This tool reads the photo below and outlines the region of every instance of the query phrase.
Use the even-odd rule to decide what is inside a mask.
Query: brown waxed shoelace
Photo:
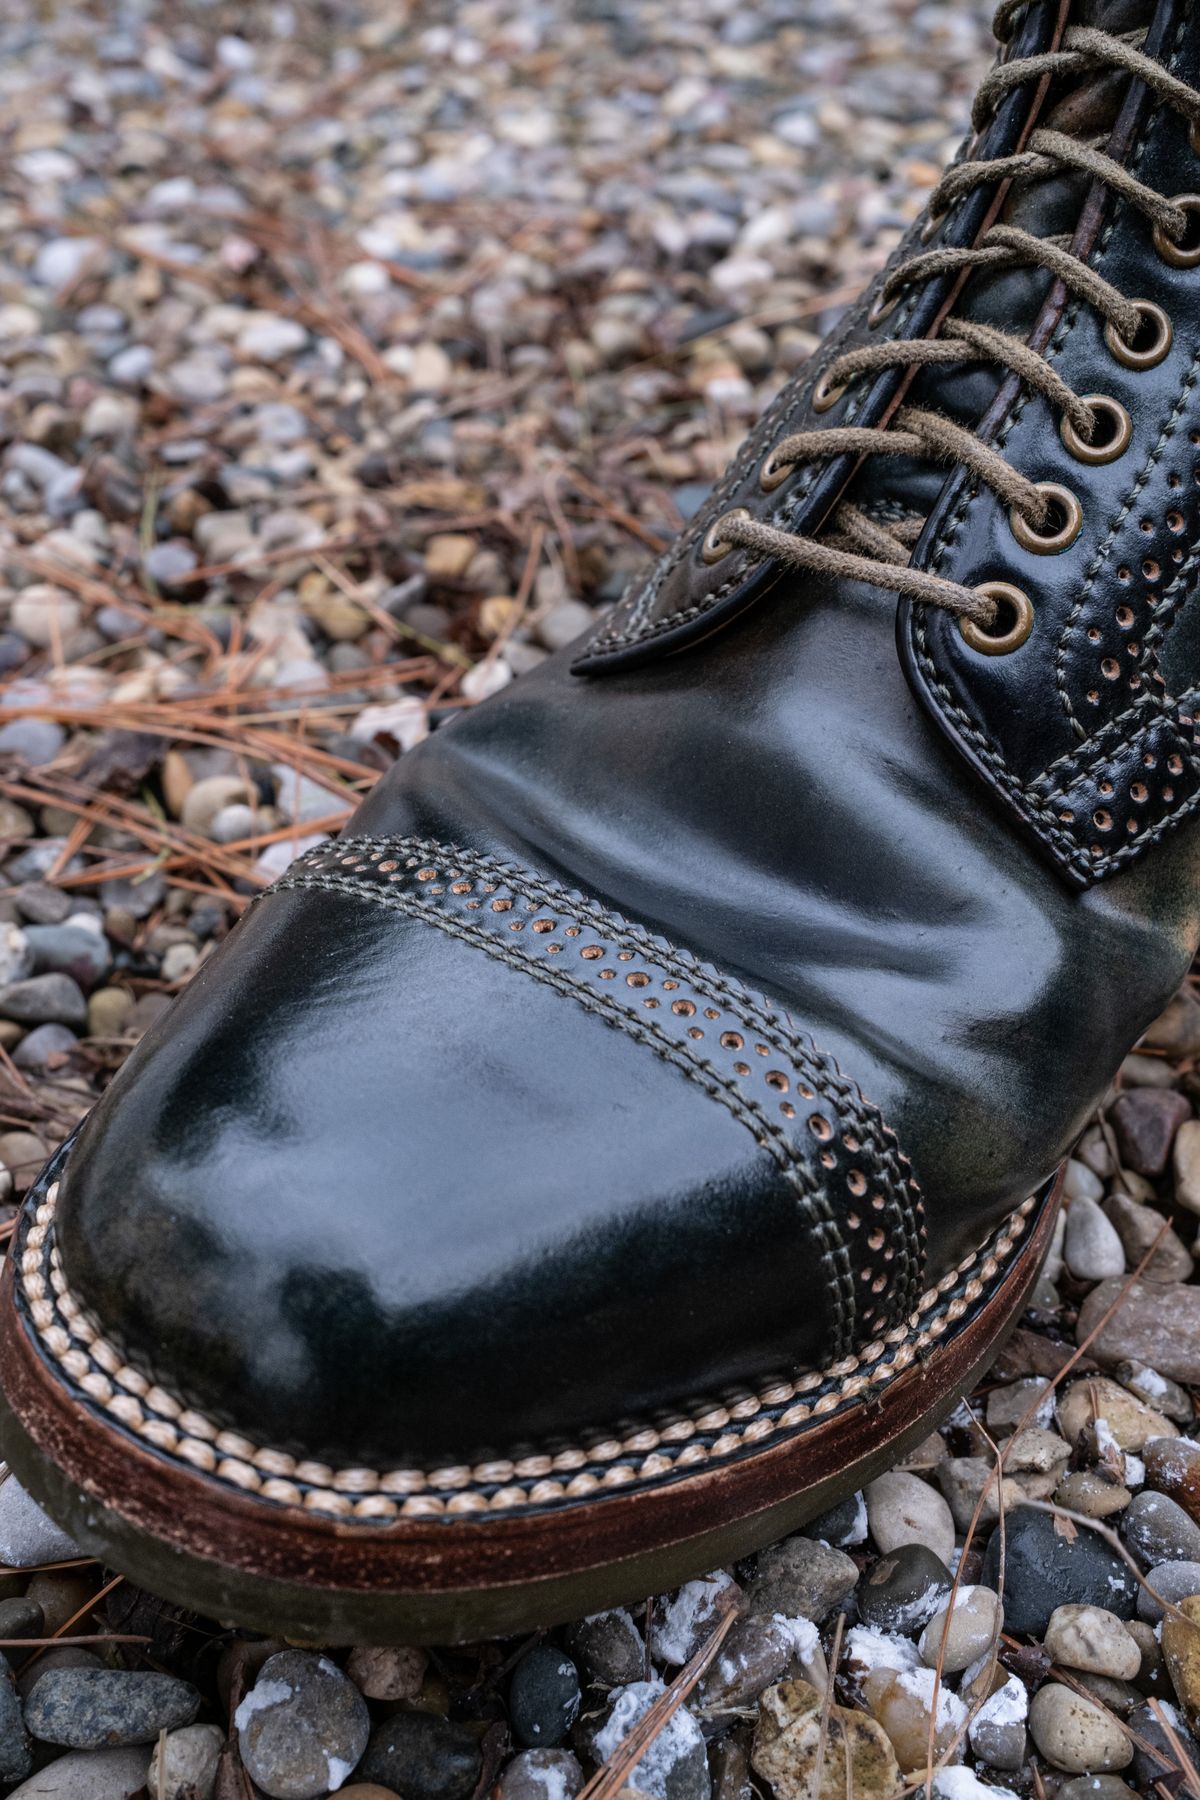
[[[821,538],[794,533],[734,512],[717,519],[706,540],[716,557],[738,547],[803,569],[866,583],[942,609],[986,627],[997,619],[995,598],[909,565],[921,522],[882,526],[849,502],[842,502]],[[776,443],[763,466],[763,486],[775,486],[797,465],[847,454],[903,456],[965,466],[1029,527],[1045,528],[1053,513],[1053,501],[1042,486],[1023,476],[999,451],[942,414],[903,404],[885,426],[819,428],[793,433]],[[829,404],[849,382],[890,369],[978,361],[999,365],[1046,399],[1087,446],[1099,424],[1095,410],[1026,342],[998,328],[949,316],[937,338],[896,340],[857,348],[834,359],[817,385]],[[1133,345],[1145,321],[1141,308],[1070,251],[1068,238],[1039,236],[1018,227],[996,222],[973,244],[918,252],[886,278],[874,304],[876,318],[892,307],[903,289],[932,278],[984,269],[1039,267],[1054,276],[1072,297],[1095,310],[1124,343]],[[1102,150],[1052,130],[1035,129],[1023,151],[993,160],[961,162],[948,170],[929,200],[931,221],[985,182],[1039,180],[1069,168],[1092,176],[1143,214],[1167,240],[1181,241],[1191,222],[1184,207],[1159,195]],[[1099,68],[1128,71],[1195,126],[1200,125],[1200,94],[1141,51],[1144,30],[1120,37],[1091,27],[1067,28],[1061,48],[996,66],[981,84],[971,116],[978,132],[1008,92],[1033,78],[1081,74]],[[1002,0],[992,26],[1001,42],[1027,0]]]

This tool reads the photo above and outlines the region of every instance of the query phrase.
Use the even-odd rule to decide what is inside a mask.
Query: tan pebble
[[[378,1647],[360,1646],[352,1650],[346,1665],[346,1674],[365,1696],[371,1699],[393,1701],[414,1699],[420,1691],[428,1664],[428,1658],[424,1650],[414,1647]]]
[[[1178,1436],[1177,1428],[1163,1415],[1136,1398],[1114,1381],[1102,1376],[1088,1376],[1071,1385],[1060,1398],[1057,1409],[1058,1423],[1063,1436],[1069,1444],[1074,1444],[1081,1433],[1091,1428],[1096,1420],[1103,1418],[1121,1451],[1138,1452],[1152,1438]]]
[[[1178,1610],[1184,1617],[1169,1613],[1164,1618],[1161,1636],[1162,1653],[1175,1691],[1191,1729],[1195,1731],[1200,1722],[1200,1628],[1200,1595],[1182,1597],[1177,1603]]]
[[[1050,1617],[1044,1637],[1045,1648],[1056,1661],[1071,1669],[1085,1671],[1130,1682],[1139,1672],[1142,1652],[1119,1618],[1107,1609],[1087,1604],[1065,1604],[1057,1607]]]
[[[476,540],[464,534],[444,533],[431,536],[426,542],[424,556],[426,573],[431,581],[460,580],[465,574],[478,548]]]
[[[935,1614],[926,1626],[919,1641],[919,1651],[928,1668],[936,1668],[940,1659],[943,1673],[952,1674],[963,1671],[985,1654],[996,1640],[1002,1627],[1003,1613],[998,1595],[985,1586],[962,1586],[949,1604]]]
[[[1068,1773],[1099,1773],[1126,1768],[1132,1760],[1135,1748],[1126,1731],[1095,1702],[1082,1697],[1060,1683],[1051,1680],[1034,1695],[1030,1708],[1029,1727],[1038,1750],[1054,1767]]]
[[[195,783],[186,795],[181,810],[181,820],[186,829],[204,835],[208,835],[217,816],[225,807],[239,803],[253,804],[257,798],[257,790],[238,777],[217,775],[205,778]]]
[[[1179,1204],[1194,1213],[1200,1213],[1200,1120],[1184,1120],[1177,1131],[1173,1147],[1172,1158],[1175,1183],[1175,1197]]]
[[[1130,1503],[1132,1496],[1129,1489],[1118,1483],[1109,1482],[1097,1471],[1088,1470],[1066,1474],[1053,1493],[1056,1504],[1092,1518],[1106,1518],[1123,1511]]]
[[[937,1688],[937,1715],[933,1741],[935,1759],[948,1755],[953,1762],[961,1759],[969,1708],[944,1685],[938,1685],[932,1667],[900,1671],[877,1669],[869,1674],[863,1684],[863,1695],[872,1714],[886,1732],[902,1769],[909,1772],[925,1766],[928,1752],[930,1716]]]
[[[751,1751],[751,1765],[770,1785],[776,1800],[843,1800],[851,1793],[855,1800],[891,1800],[901,1792],[902,1781],[895,1753],[879,1723],[862,1713],[834,1704],[829,1711],[823,1762],[816,1775],[824,1696],[807,1682],[783,1682],[766,1690],[760,1698],[758,1718]]]
[[[185,757],[177,750],[168,750],[164,760],[161,778],[164,798],[168,811],[173,818],[180,818],[188,794],[195,783],[193,775]]]

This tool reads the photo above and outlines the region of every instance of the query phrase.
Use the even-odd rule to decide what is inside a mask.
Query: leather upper
[[[692,589],[687,636],[662,625],[696,556],[690,535],[644,611],[636,596],[613,620],[638,655],[596,642],[553,659],[400,759],[334,845],[302,860],[261,900],[137,1050],[78,1136],[61,1185],[58,1240],[70,1284],[128,1356],[195,1403],[263,1441],[345,1459],[461,1459],[596,1427],[835,1357],[892,1321],[1052,1172],[1102,1096],[1121,1058],[1181,981],[1200,937],[1200,829],[1189,811],[1193,767],[1185,698],[1200,676],[1191,570],[1196,478],[1182,447],[1200,427],[1189,364],[1200,337],[1199,270],[1178,288],[1117,206],[1097,240],[1126,293],[1171,296],[1177,349],[1155,369],[1122,385],[1136,444],[1112,466],[1070,473],[1084,503],[1084,532],[1066,557],[1023,558],[990,495],[946,481],[917,554],[959,580],[1014,579],[1034,593],[1038,625],[1025,648],[1004,659],[971,654],[951,618],[903,607],[877,588],[760,569],[736,596]],[[994,384],[990,400],[1011,457],[1038,479],[1065,476],[1057,422]],[[1086,312],[1067,309],[1054,352],[1079,392],[1116,391],[1111,359]],[[1173,114],[1116,100],[1144,179],[1180,165]],[[1190,10],[1160,5],[1155,27],[1182,62],[1200,53]],[[1177,594],[1150,631],[1113,622],[1172,581]],[[1120,679],[1086,712],[1093,665],[1119,643]],[[1031,8],[1022,41],[1062,29],[1056,6]],[[1054,298],[1038,274],[1024,295],[1031,333]],[[1134,539],[1164,574],[1118,580]],[[1083,823],[1103,803],[1114,820],[1097,860]],[[1131,786],[1140,756],[1149,798]]]

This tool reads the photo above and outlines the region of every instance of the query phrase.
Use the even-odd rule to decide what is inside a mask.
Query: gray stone
[[[1127,1361],[1117,1365],[1115,1372],[1117,1380],[1137,1397],[1176,1423],[1189,1422],[1193,1416],[1192,1402],[1183,1387],[1143,1363]]]
[[[28,717],[11,719],[0,728],[0,757],[10,756],[18,759],[30,767],[41,767],[53,761],[66,743],[66,732],[55,721]]]
[[[1014,1676],[1008,1675],[980,1706],[971,1720],[968,1730],[970,1744],[977,1757],[992,1767],[1004,1771],[1016,1771],[1024,1765],[1027,1745],[1026,1722],[1028,1711],[1028,1696],[1024,1685]]]
[[[94,929],[85,924],[65,922],[61,924],[29,925],[25,930],[31,947],[37,972],[61,972],[69,975],[85,990],[90,989],[107,973],[111,965],[111,951],[102,929]]]
[[[1152,1178],[1162,1174],[1169,1160],[1176,1131],[1184,1121],[1192,1118],[1192,1109],[1185,1096],[1174,1090],[1142,1088],[1127,1090],[1119,1094],[1111,1109],[1111,1118],[1123,1160],[1138,1173]]]
[[[1147,1569],[1169,1561],[1200,1561],[1200,1528],[1176,1501],[1162,1493],[1145,1491],[1136,1495],[1124,1514],[1121,1530],[1124,1541]]]
[[[538,637],[545,648],[553,652],[562,649],[591,628],[595,622],[595,615],[589,607],[579,601],[566,599],[553,606],[539,620],[536,627]]]
[[[0,1783],[19,1781],[29,1775],[33,1765],[33,1746],[23,1718],[22,1708],[12,1672],[6,1660],[0,1656]]]
[[[366,1702],[350,1680],[329,1658],[308,1651],[284,1650],[269,1657],[233,1715],[240,1753],[247,1773],[271,1800],[313,1800],[344,1785],[364,1754],[371,1726]]]
[[[1164,1230],[1165,1219],[1158,1211],[1123,1194],[1113,1194],[1104,1204],[1104,1214],[1119,1236],[1127,1265],[1133,1267],[1156,1245],[1144,1271],[1148,1279],[1165,1282],[1189,1281],[1193,1271],[1192,1255],[1170,1225]]]
[[[44,1624],[44,1613],[40,1604],[22,1595],[15,1595],[0,1601],[0,1642],[7,1640],[36,1637],[43,1634]]]
[[[1105,1365],[1136,1358],[1176,1381],[1200,1385],[1200,1287],[1190,1283],[1165,1284],[1141,1279],[1128,1284],[1118,1279],[1099,1283],[1082,1303],[1076,1327],[1077,1342],[1089,1336],[1109,1310],[1115,1308],[1090,1345],[1090,1354]]]
[[[759,1556],[757,1571],[747,1593],[751,1610],[758,1616],[802,1617],[818,1623],[852,1592],[858,1580],[858,1566],[844,1552],[798,1535],[766,1548]]]
[[[905,1470],[892,1470],[876,1478],[865,1491],[871,1537],[879,1551],[884,1554],[906,1544],[923,1543],[945,1562],[949,1561],[955,1545],[955,1527],[950,1507],[939,1492],[918,1476]]]
[[[10,1472],[0,1483],[0,1563],[13,1568],[27,1568],[76,1558],[82,1553],[72,1539],[52,1521]]]
[[[200,1695],[190,1683],[155,1672],[79,1668],[49,1670],[37,1681],[24,1705],[27,1728],[40,1740],[77,1749],[92,1749],[153,1743],[160,1732],[191,1723],[200,1707]]]
[[[584,1784],[583,1770],[576,1756],[567,1749],[534,1749],[518,1752],[506,1766],[500,1784],[501,1800],[572,1800]]]
[[[940,1665],[946,1674],[960,1673],[988,1653],[997,1640],[1003,1623],[1003,1614],[998,1595],[988,1587],[963,1585],[947,1604],[935,1614],[926,1626],[919,1641],[919,1652],[927,1667],[934,1668]]]
[[[580,1713],[581,1691],[578,1672],[573,1662],[564,1652],[549,1644],[541,1644],[530,1648],[517,1664],[510,1679],[508,1696],[510,1725],[516,1741],[527,1747],[557,1747],[563,1740]]]
[[[625,1609],[616,1609],[588,1617],[570,1626],[565,1635],[566,1648],[592,1681],[610,1687],[627,1685],[643,1676],[645,1663],[645,1646],[631,1615]]]
[[[86,1000],[76,981],[63,973],[46,973],[0,988],[0,1016],[25,1024],[57,1023],[81,1029],[87,1024]]]
[[[1056,1606],[1075,1602],[1105,1606],[1123,1620],[1133,1617],[1138,1587],[1124,1559],[1095,1532],[1078,1525],[1065,1532],[1053,1515],[1022,1507],[1007,1522],[1003,1598],[1007,1632],[1014,1635],[1041,1638]],[[991,1587],[997,1585],[1001,1534],[993,1531],[984,1560],[982,1578]]]
[[[154,1800],[212,1800],[219,1761],[226,1737],[220,1726],[209,1724],[193,1724],[168,1733],[156,1743],[151,1759],[147,1785]]]
[[[862,1622],[878,1630],[908,1635],[921,1630],[949,1596],[953,1579],[950,1571],[938,1556],[923,1543],[904,1545],[880,1558],[868,1569],[858,1585],[857,1595],[859,1614]]]
[[[1138,1617],[1152,1624],[1157,1624],[1163,1617],[1163,1609],[1155,1596],[1172,1605],[1187,1597],[1200,1594],[1200,1561],[1182,1559],[1164,1562],[1148,1568],[1145,1577],[1145,1585],[1140,1586],[1137,1603]]]
[[[56,1024],[47,1024],[35,1028],[26,1035],[12,1053],[12,1060],[16,1067],[33,1072],[44,1073],[56,1066],[59,1060],[78,1048],[78,1037],[65,1026]]]
[[[398,1713],[375,1728],[356,1773],[363,1783],[374,1782],[403,1796],[405,1800],[468,1800],[478,1782],[482,1766],[478,1741],[466,1728],[441,1717],[417,1713]]]
[[[0,987],[22,981],[34,972],[33,952],[25,932],[15,923],[5,922],[0,925]]]
[[[1095,1281],[1122,1274],[1125,1268],[1125,1253],[1120,1237],[1100,1206],[1093,1200],[1081,1196],[1072,1201],[1068,1210],[1064,1247],[1064,1258],[1068,1269],[1077,1279]]]
[[[133,1800],[145,1792],[150,1754],[143,1746],[68,1753],[31,1776],[10,1794],[9,1800]]]

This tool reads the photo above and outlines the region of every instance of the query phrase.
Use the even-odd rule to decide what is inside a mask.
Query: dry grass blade
[[[830,1722],[833,1703],[837,1671],[840,1661],[842,1640],[845,1624],[845,1613],[839,1613],[828,1663],[827,1676],[820,1717],[817,1752],[810,1778],[809,1800],[817,1800],[823,1780]],[[845,1777],[849,1789],[850,1783],[850,1756],[847,1748],[844,1758]]]
[[[1185,1789],[1190,1792],[1194,1800],[1200,1800],[1200,1776],[1192,1759],[1187,1752],[1161,1701],[1152,1697],[1149,1701],[1150,1708],[1166,1737],[1183,1775]]]
[[[629,1773],[643,1758],[710,1665],[738,1615],[733,1602],[727,1602],[718,1621],[703,1644],[633,1729],[627,1734],[611,1757],[582,1788],[576,1800],[613,1800],[626,1784]]]

